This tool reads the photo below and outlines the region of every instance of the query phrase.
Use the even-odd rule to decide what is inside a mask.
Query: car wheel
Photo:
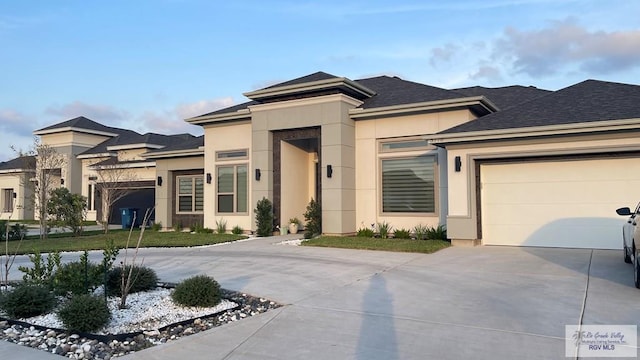
[[[638,255],[638,250],[634,249],[634,281],[636,288],[640,289],[640,259]]]
[[[624,262],[629,264],[633,263],[630,249],[628,247],[624,246],[623,245],[624,258]]]

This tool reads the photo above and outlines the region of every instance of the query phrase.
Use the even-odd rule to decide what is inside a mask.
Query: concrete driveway
[[[176,281],[192,275],[204,273],[214,276],[224,287],[266,297],[287,305],[274,311],[127,356],[123,359],[399,359],[559,359],[565,356],[565,325],[588,324],[638,324],[640,317],[640,291],[633,287],[631,266],[623,263],[621,251],[506,247],[451,248],[430,255],[348,250],[274,245],[279,239],[267,238],[220,246],[186,249],[142,249],[146,265],[155,268],[162,280]],[[7,345],[0,344],[0,355],[6,349]]]

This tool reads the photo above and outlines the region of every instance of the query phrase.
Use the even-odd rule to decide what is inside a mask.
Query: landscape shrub
[[[211,277],[204,275],[199,275],[187,279],[177,285],[172,294],[173,301],[179,305],[186,306],[211,307],[217,305],[221,299],[221,293],[219,283]]]
[[[394,238],[399,239],[410,239],[411,237],[411,235],[410,230],[409,230],[402,228],[394,231]]]
[[[27,229],[26,225],[16,223],[11,226],[7,220],[0,220],[0,240],[8,240],[10,241],[23,239],[27,234]]]
[[[363,237],[370,238],[374,237],[375,234],[373,230],[368,228],[361,228],[357,230],[357,232],[356,236],[359,237]]]
[[[32,267],[20,266],[19,265],[18,270],[24,273],[23,278],[24,283],[29,284],[41,285],[46,286],[50,289],[53,287],[55,274],[61,265],[61,259],[59,251],[55,251],[47,255],[46,264],[40,252],[37,251],[33,254],[29,254],[28,257],[32,264]]]
[[[238,235],[243,234],[244,230],[238,225],[237,225],[233,227],[231,231],[232,233],[233,234]]]
[[[380,223],[377,223],[377,230],[380,237],[380,238],[384,239],[388,238],[389,234],[392,230],[393,228],[390,224],[385,221],[384,221]]]
[[[59,295],[78,294],[84,294],[92,291],[102,284],[103,272],[102,267],[90,262],[81,260],[67,263],[62,265],[56,272],[54,276],[54,280],[53,289],[55,293]]]
[[[256,207],[255,211],[257,231],[257,235],[263,237],[272,236],[273,232],[273,219],[274,221],[272,202],[268,199],[263,197],[262,199],[258,201]]]
[[[155,222],[151,225],[150,229],[153,231],[157,231],[156,232],[161,230],[162,228],[162,223],[160,222]]]
[[[426,232],[426,239],[433,240],[447,240],[447,233],[446,228],[444,225],[440,225],[436,227],[429,227]]]
[[[216,229],[218,234],[225,234],[227,230],[226,229],[227,225],[227,221],[223,219],[218,220],[220,221],[216,220]]]
[[[322,213],[320,204],[313,199],[309,203],[306,208],[306,213],[305,211],[304,216],[306,223],[304,236],[307,240],[322,233],[322,223],[321,219]]]
[[[153,269],[147,267],[134,265],[132,273],[131,289],[129,290],[129,294],[132,293],[146,291],[154,289],[157,287],[158,278],[157,275]],[[131,265],[124,267],[120,266],[112,268],[108,273],[107,278],[107,294],[110,296],[122,296],[122,283],[123,269],[124,271],[124,277],[128,276]]]
[[[91,332],[98,330],[108,324],[111,317],[109,309],[105,301],[102,297],[86,294],[75,295],[64,304],[59,310],[57,314],[66,329],[70,331]]]
[[[421,224],[417,225],[413,229],[415,237],[418,240],[426,240],[427,238],[428,227],[425,226]]]
[[[44,314],[52,310],[56,304],[56,296],[51,292],[47,286],[30,284],[22,284],[9,291],[0,294],[0,309],[7,314],[8,317],[16,319],[21,318],[27,318]]]

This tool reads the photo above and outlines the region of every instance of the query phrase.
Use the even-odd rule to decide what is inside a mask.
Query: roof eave
[[[143,148],[154,149],[160,149],[166,147],[163,145],[147,143],[133,143],[131,144],[127,144],[117,145],[107,146],[106,149],[112,151],[122,150],[139,149]]]
[[[93,158],[110,157],[117,156],[117,154],[115,153],[96,153],[94,154],[80,154],[76,156],[78,160],[79,159],[89,159]]]
[[[90,134],[94,135],[98,135],[110,137],[114,137],[120,134],[107,132],[96,130],[88,129],[73,127],[63,127],[61,128],[43,129],[34,131],[33,134],[40,136],[50,134],[66,132],[78,132]]]
[[[480,108],[488,113],[492,113],[498,110],[497,106],[484,96],[470,97],[451,99],[396,105],[367,109],[355,108],[348,111],[352,119],[362,119],[367,118],[400,115],[411,113],[417,113],[444,110],[450,110],[458,108],[470,108],[474,107],[476,111]]]
[[[190,149],[169,151],[145,153],[141,155],[146,159],[163,159],[179,157],[202,156],[204,156],[204,147],[200,147],[196,149]]]
[[[253,100],[257,100],[287,95],[295,93],[314,91],[319,90],[336,87],[345,87],[365,97],[370,97],[375,96],[376,92],[352,80],[342,77],[334,78],[316,81],[277,87],[262,89],[245,93],[243,95]]]
[[[640,118],[633,118],[631,119],[597,121],[541,126],[513,128],[505,129],[451,133],[429,135],[424,137],[430,144],[441,147],[444,147],[449,144],[471,143],[476,142],[500,140],[512,140],[535,137],[546,136],[581,135],[579,134],[627,130],[640,130]]]
[[[220,122],[239,121],[250,119],[251,114],[249,109],[240,109],[235,112],[229,113],[225,113],[208,115],[204,115],[191,118],[185,119],[185,121],[191,124],[198,125],[204,125],[210,123]]]

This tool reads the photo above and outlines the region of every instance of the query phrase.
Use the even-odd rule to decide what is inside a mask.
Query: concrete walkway
[[[183,249],[142,249],[146,265],[155,268],[162,280],[177,281],[192,275],[205,273],[213,276],[225,287],[272,299],[287,305],[279,309],[129,355],[122,359],[462,359],[561,359],[565,353],[564,326],[578,324],[582,315],[584,324],[637,324],[640,319],[640,291],[633,287],[631,266],[623,263],[620,251],[565,249],[493,247],[449,248],[432,255],[349,250],[275,245],[283,236],[217,246]],[[27,359],[45,359],[53,356],[35,350],[0,342],[0,359],[9,355]]]

